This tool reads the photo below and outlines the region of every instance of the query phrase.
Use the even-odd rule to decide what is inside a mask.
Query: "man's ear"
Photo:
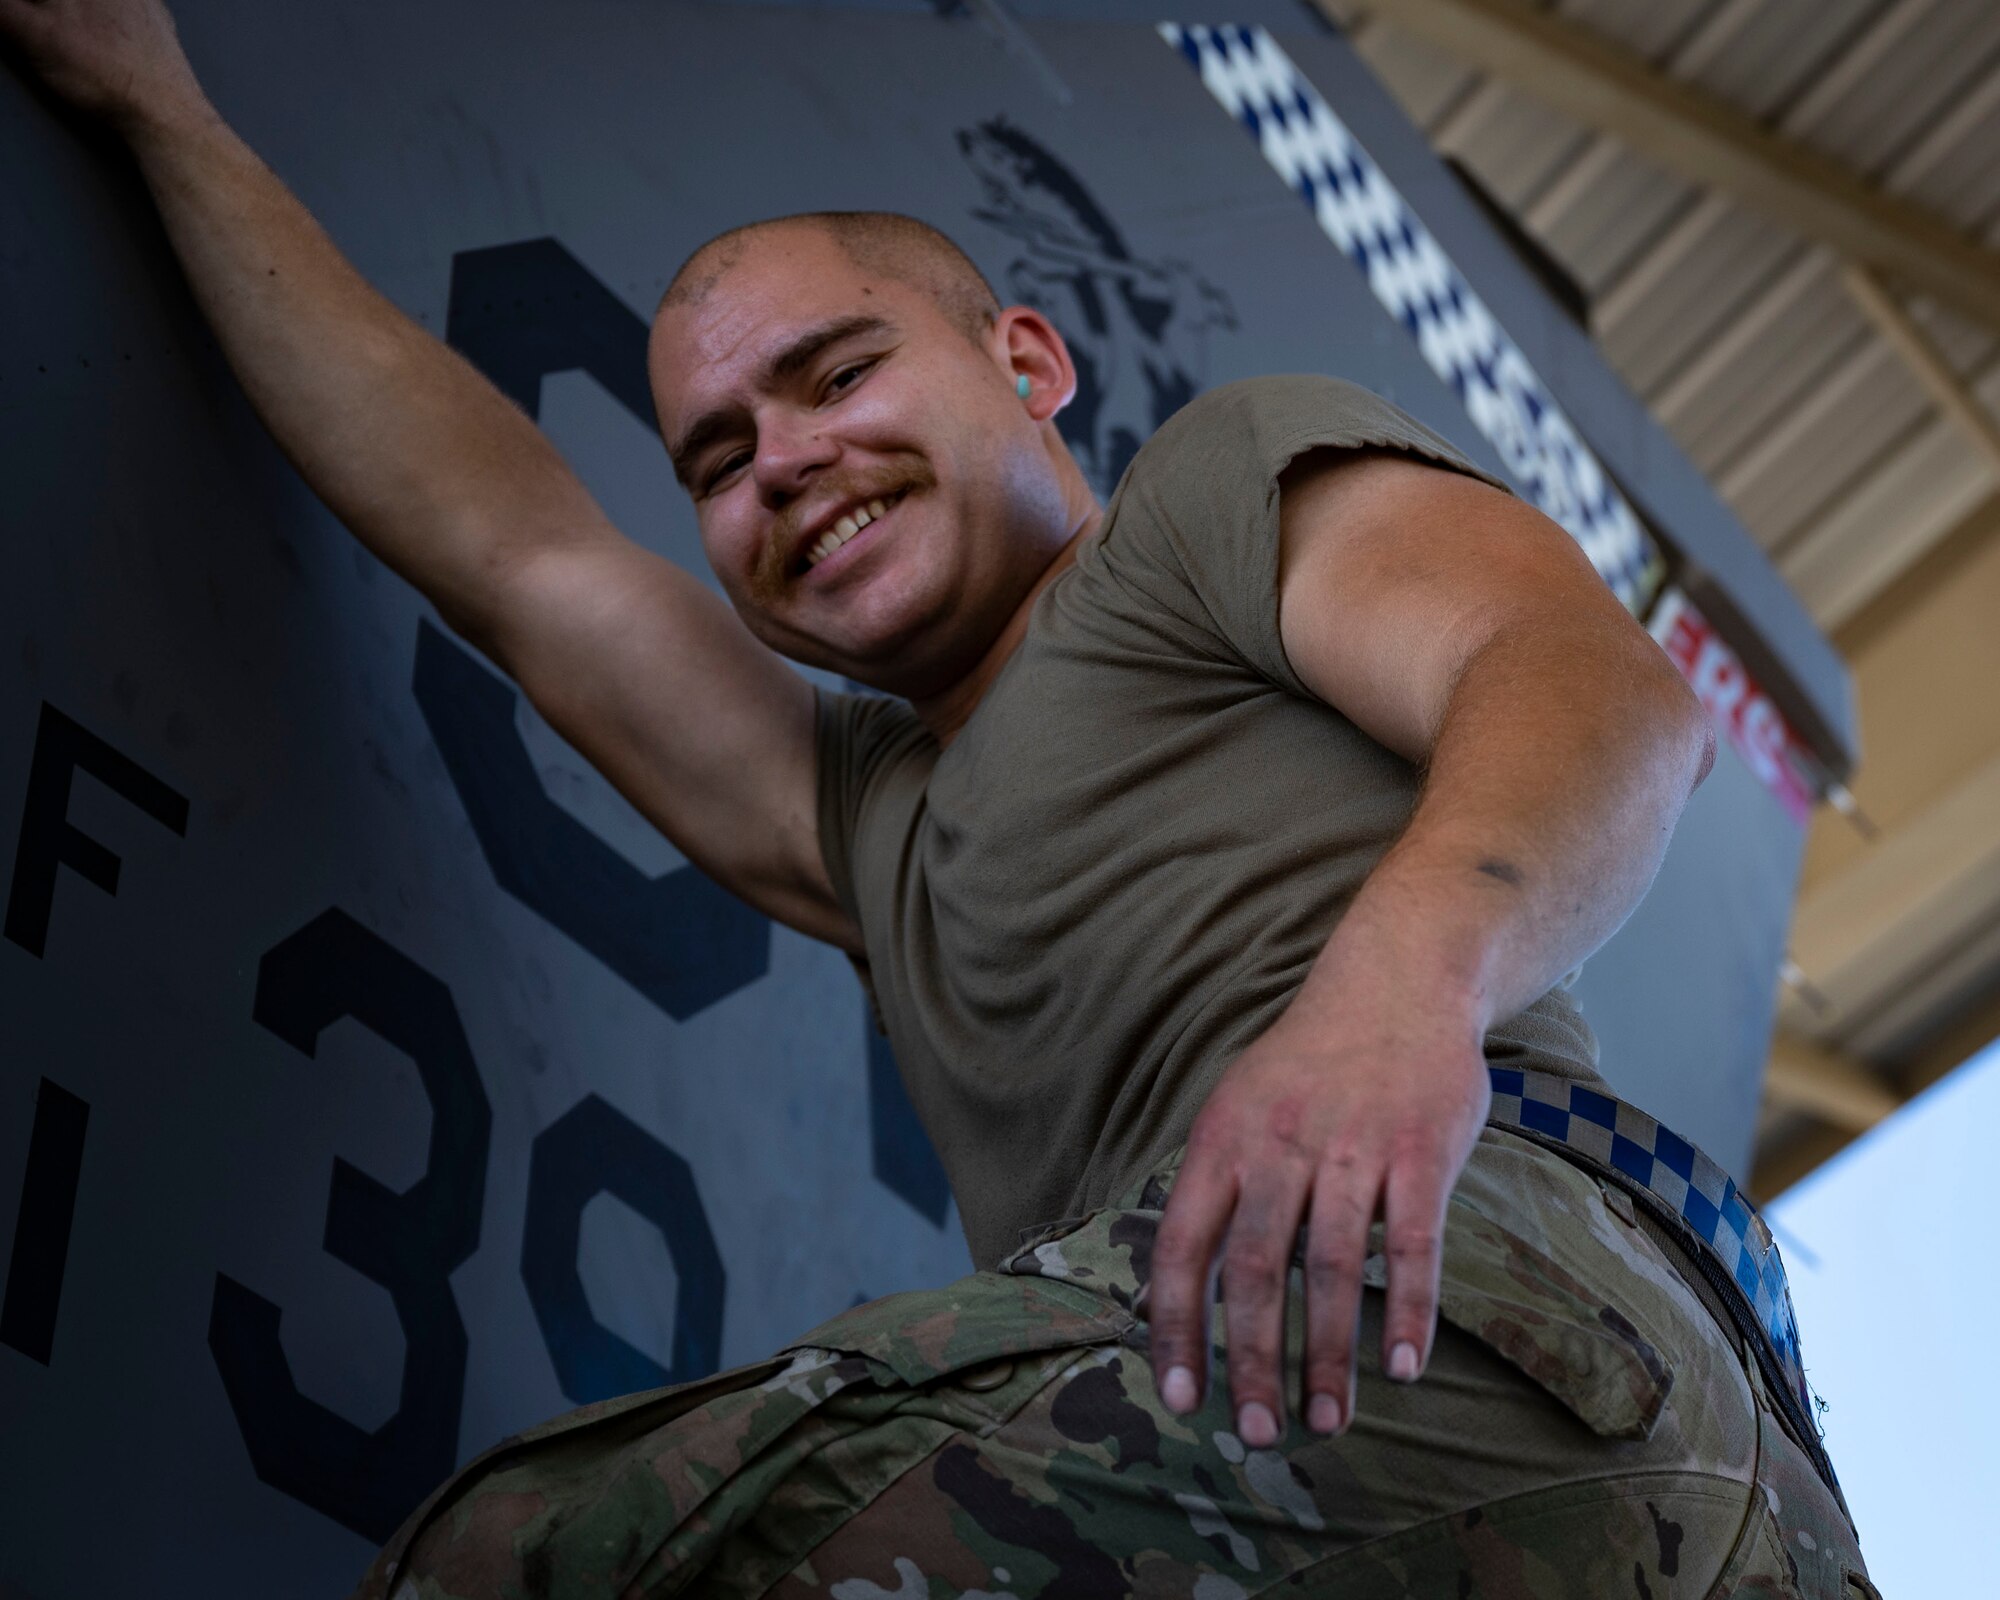
[[[1036,421],[1049,421],[1075,396],[1076,372],[1063,336],[1044,315],[1030,307],[1015,305],[999,313],[990,341],[1011,387],[1024,375],[1029,381],[1029,393],[1020,401]]]

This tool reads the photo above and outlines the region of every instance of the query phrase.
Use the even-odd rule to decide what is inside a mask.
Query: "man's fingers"
[[[1240,1437],[1254,1449],[1273,1445],[1283,1430],[1285,1302],[1292,1252],[1309,1181],[1307,1169],[1280,1164],[1262,1170],[1239,1197],[1224,1252],[1223,1299],[1227,1331],[1229,1387]]]
[[[1423,1148],[1402,1152],[1390,1166],[1384,1192],[1384,1231],[1387,1272],[1383,1343],[1383,1369],[1392,1380],[1415,1381],[1428,1359],[1435,1324],[1445,1211],[1454,1172],[1440,1152]]]
[[[1182,1415],[1199,1407],[1205,1389],[1210,1361],[1209,1328],[1210,1270],[1237,1199],[1232,1170],[1200,1158],[1192,1144],[1171,1193],[1154,1244],[1148,1293],[1151,1357],[1160,1395],[1169,1409]]]
[[[1324,1163],[1316,1174],[1308,1223],[1305,1262],[1306,1339],[1303,1375],[1306,1423],[1317,1433],[1339,1433],[1352,1421],[1355,1394],[1354,1359],[1362,1285],[1362,1271],[1381,1178],[1373,1166],[1363,1167],[1352,1157],[1335,1157]]]

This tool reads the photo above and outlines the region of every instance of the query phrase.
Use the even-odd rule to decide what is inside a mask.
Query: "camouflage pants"
[[[1762,1596],[1849,1600],[1872,1595],[1844,1506],[1822,1486],[1747,1362],[1615,1190],[1524,1140],[1487,1129],[1451,1199],[1440,1327],[1431,1366],[1416,1386],[1391,1384],[1378,1369],[1380,1294],[1366,1293],[1357,1419],[1345,1436],[1321,1439],[1293,1418],[1278,1448],[1249,1450],[1235,1434],[1220,1380],[1199,1414],[1176,1418],[1157,1401],[1132,1297],[1148,1275],[1152,1238],[1178,1162],[1169,1162],[1112,1209],[1044,1230],[994,1272],[856,1307],[773,1359],[701,1382],[590,1406],[501,1445],[439,1490],[382,1554],[356,1600],[689,1595],[746,1600],[1100,1600],[1123,1595],[1226,1600],[1283,1592],[1343,1598]],[[1295,1267],[1289,1336],[1295,1378],[1301,1326]]]

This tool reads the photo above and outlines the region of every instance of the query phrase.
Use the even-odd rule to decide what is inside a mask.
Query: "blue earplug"
[[[1026,399],[1031,391],[1031,383],[1028,375],[1022,374],[1017,377],[1016,389],[1019,397]]]

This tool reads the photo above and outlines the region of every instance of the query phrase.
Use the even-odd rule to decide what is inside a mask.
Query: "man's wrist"
[[[105,120],[122,137],[142,163],[192,139],[204,138],[223,122],[220,115],[198,87],[190,84],[187,88],[145,96],[114,112],[107,112]]]
[[[1478,929],[1451,918],[1425,916],[1419,907],[1400,907],[1379,897],[1372,906],[1358,899],[1336,927],[1287,1011],[1294,1021],[1323,1026],[1352,1027],[1356,1005],[1370,1005],[1387,1013],[1402,1013],[1430,1027],[1478,1045],[1494,1018],[1487,975],[1490,964],[1489,939]]]

